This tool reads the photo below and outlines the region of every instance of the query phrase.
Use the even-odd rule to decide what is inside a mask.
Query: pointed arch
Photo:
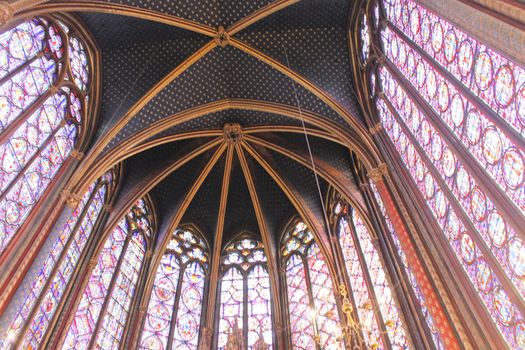
[[[197,349],[199,338],[203,303],[204,299],[204,288],[209,266],[209,247],[200,233],[190,226],[181,226],[173,234],[161,259],[160,263],[157,267],[152,291],[150,296],[139,345],[139,349],[176,349],[182,347],[189,349]]]
[[[142,198],[135,203],[106,238],[97,256],[93,261],[94,268],[89,274],[87,283],[80,297],[80,302],[77,306],[61,347],[63,349],[84,349],[94,346],[114,347],[120,344],[127,321],[131,303],[142,267],[147,247],[151,244],[152,237],[156,228],[151,202],[148,198]]]
[[[286,284],[289,321],[289,331],[292,347],[296,349],[314,349],[318,344],[321,348],[340,349],[345,349],[344,341],[341,334],[339,311],[335,296],[334,282],[324,258],[313,235],[305,224],[296,218],[284,233],[281,242],[280,254],[282,265],[286,273]]]

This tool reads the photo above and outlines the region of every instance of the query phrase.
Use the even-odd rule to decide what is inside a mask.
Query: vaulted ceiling
[[[248,231],[258,235],[267,231],[270,237],[261,237],[276,243],[278,233],[293,215],[301,215],[318,232],[325,230],[320,194],[324,197],[329,186],[333,186],[360,206],[360,197],[352,175],[351,149],[363,158],[371,152],[352,83],[352,74],[348,46],[348,20],[354,4],[348,0],[202,0],[196,1],[125,0],[121,1],[54,1],[38,6],[33,12],[60,11],[77,13],[92,34],[100,50],[101,95],[98,127],[93,141],[73,181],[79,188],[115,164],[123,161],[125,173],[113,220],[136,198],[149,192],[158,209],[160,230],[166,236],[173,223],[193,222],[201,228],[210,242],[214,241],[221,219],[224,225],[222,245],[238,233]],[[228,123],[240,126],[242,142],[231,142],[231,132],[223,132]],[[311,155],[304,134],[306,130],[309,136]],[[313,170],[314,165],[319,176],[317,182]]]

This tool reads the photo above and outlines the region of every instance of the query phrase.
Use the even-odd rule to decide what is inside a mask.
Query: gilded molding
[[[230,34],[225,30],[223,26],[219,26],[215,37],[215,41],[217,45],[223,48],[227,46],[230,42]]]
[[[384,129],[382,129],[382,124],[379,122],[373,126],[369,128],[369,130],[372,135],[375,135]]]
[[[69,207],[74,208],[77,206],[82,199],[82,196],[79,195],[75,193],[73,193],[69,190],[65,189],[59,194]]]
[[[71,157],[78,160],[82,160],[84,156],[84,153],[77,150],[78,149],[73,149],[71,153]]]
[[[367,175],[372,181],[376,183],[380,181],[382,181],[382,177],[387,175],[388,173],[388,165],[385,163],[380,163],[377,168],[371,169],[367,174]]]
[[[239,144],[242,140],[243,136],[243,132],[242,128],[239,124],[235,123],[229,124],[229,123],[224,126],[223,130],[223,134],[225,142],[228,144],[234,145]]]
[[[0,1],[0,26],[2,26],[6,24],[12,19],[14,14],[14,10],[12,6],[6,1]]]

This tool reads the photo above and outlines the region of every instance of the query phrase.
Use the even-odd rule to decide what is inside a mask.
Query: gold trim
[[[211,265],[210,280],[209,278],[210,287],[208,291],[207,306],[207,312],[205,328],[214,329],[214,325],[216,308],[216,298],[219,276],[219,270],[221,251],[224,229],[224,225],[226,213],[233,161],[233,145],[229,144],[228,146],[223,175],[218,215],[215,233]]]
[[[372,135],[376,135],[377,134],[381,131],[382,131],[382,124],[379,122],[373,126],[369,128],[369,130]]]
[[[0,1],[0,26],[2,26],[6,24],[13,18],[15,10],[14,9],[7,1]]]
[[[235,23],[227,30],[232,36],[262,19],[267,17],[289,6],[299,2],[301,0],[278,0],[259,9],[258,10]]]
[[[243,141],[241,144],[243,148],[247,151],[266,172],[283,192],[312,232],[328,265],[333,280],[336,281],[337,277],[336,269],[334,263],[334,257],[330,248],[330,244],[327,236],[322,234],[324,231],[324,226],[321,222],[313,220],[314,216],[306,210],[307,206],[300,202],[301,196],[291,189],[288,182],[269,164],[267,159],[261,155],[249,144]],[[318,225],[314,224],[315,221]]]
[[[77,171],[78,177],[69,181],[76,188],[84,188],[115,164],[125,159],[129,156],[164,142],[168,142],[168,138],[154,140],[149,143],[139,144],[152,136],[169,128],[210,113],[231,109],[241,109],[271,113],[285,116],[299,120],[303,117],[306,122],[323,129],[342,144],[356,152],[367,167],[372,168],[374,163],[358,137],[342,129],[332,121],[320,115],[307,111],[302,111],[302,115],[293,107],[286,105],[254,100],[226,99],[197,106],[161,119],[123,141],[96,161],[97,155],[93,154],[87,156]],[[192,133],[184,133],[179,137],[191,137]],[[169,136],[170,142],[179,139],[173,136]]]
[[[216,31],[214,28],[193,21],[159,12],[127,5],[90,0],[84,1],[75,0],[71,1],[56,2],[42,4],[16,14],[12,20],[17,20],[49,13],[64,12],[93,12],[113,14],[128,16],[157,22],[184,29],[211,37],[215,37]]]
[[[380,181],[382,181],[383,176],[386,176],[388,173],[388,166],[386,163],[382,163],[376,168],[374,168],[368,171],[367,175],[372,181],[376,183]]]
[[[273,245],[260,202],[254,181],[252,177],[248,163],[243,150],[240,144],[236,144],[235,149],[250,195],[261,235],[265,253],[267,258],[267,263],[271,284],[270,284],[272,293],[274,300],[278,300],[280,294],[279,291],[279,286],[278,269],[276,264],[277,260],[273,253],[275,247]],[[281,309],[279,303],[272,303],[274,310],[274,319],[276,322],[281,323]]]

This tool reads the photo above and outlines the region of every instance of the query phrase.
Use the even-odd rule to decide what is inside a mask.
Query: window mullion
[[[53,132],[49,134],[49,135],[42,145],[39,147],[37,152],[32,156],[30,158],[23,167],[19,170],[17,175],[13,179],[6,188],[0,195],[0,202],[4,200],[7,195],[15,185],[17,185],[20,180],[25,177],[27,171],[40,156],[41,154],[46,148],[55,138],[57,134],[67,123],[63,120]],[[33,200],[37,201],[34,197]]]
[[[310,315],[310,321],[314,330],[314,339],[313,339],[315,346],[316,350],[322,350],[320,344],[317,340],[320,336],[317,321],[317,316],[315,312],[316,308],[312,290],[310,273],[308,263],[308,259],[306,255],[313,243],[305,249],[305,256],[300,255],[305,273],[306,284],[310,302],[309,305],[310,311],[309,309]]]
[[[406,93],[415,103],[427,120],[434,126],[445,141],[447,146],[452,149],[454,154],[468,171],[476,180],[477,185],[489,196],[499,210],[499,212],[505,219],[509,223],[513,226],[518,234],[522,232],[521,238],[525,238],[525,233],[521,228],[525,226],[525,218],[522,212],[513,201],[495,180],[482,169],[479,163],[472,154],[443,121],[421,96],[412,85],[387,58],[385,64],[388,70]],[[400,119],[398,113],[396,112],[397,119]],[[410,130],[406,131],[411,134]]]
[[[90,341],[87,349],[94,349],[96,339],[106,313],[108,305],[118,277],[120,273],[121,266],[124,260],[129,245],[133,235],[133,233],[128,231],[126,236],[127,236],[117,264],[114,271],[107,293],[96,323],[94,331],[92,333]],[[88,286],[89,282],[90,275],[88,278]]]
[[[349,233],[352,237],[361,267],[365,280],[375,317],[378,323],[381,330],[381,337],[384,343],[387,348],[392,349],[392,345],[383,318],[379,304],[376,298],[374,285],[373,284],[369,272],[368,267],[361,248],[361,243],[356,233],[354,223],[352,217],[349,215],[347,215],[347,220],[350,231]]]
[[[0,86],[3,86],[2,85],[10,80],[24,69],[28,67],[32,64],[38,59],[42,57],[44,55],[43,51],[39,51],[39,52],[27,61],[25,62],[21,65],[15,68],[0,79]]]
[[[13,348],[18,348],[21,344],[28,329],[39,307],[45,296],[47,290],[54,279],[64,259],[67,255],[69,249],[74,239],[75,235],[87,213],[93,200],[97,193],[101,185],[102,184],[98,184],[90,195],[89,199],[86,203],[82,212],[79,216],[69,237],[67,242],[62,249],[59,257],[55,263],[52,272],[47,279],[41,291],[39,296],[36,300],[28,317],[25,322],[24,326],[19,334],[18,341],[14,344]]]
[[[387,27],[398,35],[425,60],[450,83],[474,106],[498,127],[514,144],[518,145],[523,149],[525,149],[525,140],[516,129],[509,125],[510,124],[501,117],[476,96],[462,83],[455,77],[453,76],[432,57],[426,51],[422,49],[408,37],[402,31],[389,21],[387,21]],[[472,83],[474,71],[474,63],[473,61],[471,72],[472,75],[470,80]],[[477,46],[475,50],[479,50]]]
[[[189,261],[184,267],[179,269],[179,275],[177,278],[177,287],[176,291],[174,304],[172,309],[170,327],[167,346],[167,350],[172,350],[174,334],[177,320],[177,316],[181,297],[181,293],[184,273],[189,264]],[[178,265],[182,267],[182,264]]]
[[[384,100],[390,111],[413,145],[419,156],[427,166],[434,179],[438,184],[441,190],[460,219],[475,242],[479,247],[486,259],[490,261],[490,265],[494,268],[504,288],[508,293],[512,301],[518,308],[521,314],[525,314],[525,303],[520,296],[520,294],[516,289],[507,276],[507,275],[477,230],[466,213],[453,194],[448,186],[415,138],[393,107],[388,99]]]

